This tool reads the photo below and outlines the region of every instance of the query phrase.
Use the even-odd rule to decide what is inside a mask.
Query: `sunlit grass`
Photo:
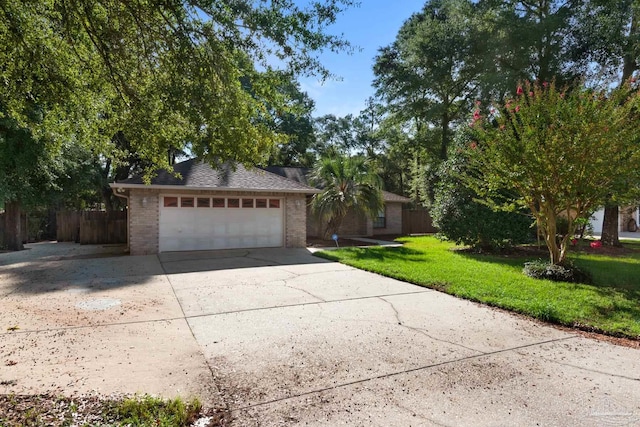
[[[369,248],[349,248],[318,253],[322,257],[412,283],[438,289],[450,294],[510,310],[543,320],[583,329],[600,331],[613,335],[640,338],[640,252],[618,257],[580,253],[570,255],[575,264],[592,275],[594,283],[590,285],[555,282],[530,278],[521,273],[524,262],[535,259],[473,254],[450,250],[455,247],[452,243],[440,241],[432,237],[415,237],[400,239],[405,245],[400,248],[373,247]],[[640,249],[640,243],[630,243],[630,247]]]

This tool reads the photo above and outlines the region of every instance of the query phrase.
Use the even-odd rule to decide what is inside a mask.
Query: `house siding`
[[[385,208],[386,226],[383,228],[372,228],[373,235],[398,234],[402,234],[402,203],[387,202]]]
[[[302,248],[306,247],[307,224],[306,218],[307,206],[305,195],[290,195],[285,198],[285,246],[288,248]]]
[[[157,191],[149,190],[135,190],[130,192],[128,211],[129,225],[129,247],[131,255],[146,255],[158,253],[159,231],[159,195]]]

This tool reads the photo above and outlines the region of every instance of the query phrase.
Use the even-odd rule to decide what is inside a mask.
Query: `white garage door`
[[[209,197],[187,196],[162,196],[160,202],[159,233],[159,252],[176,251],[225,249],[236,248],[283,247],[283,200],[277,198],[259,197]]]

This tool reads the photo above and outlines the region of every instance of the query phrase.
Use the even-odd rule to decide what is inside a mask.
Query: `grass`
[[[130,398],[120,401],[113,405],[108,412],[118,421],[118,425],[129,426],[142,426],[174,427],[189,426],[196,420],[202,408],[200,402],[196,399],[190,402],[186,403],[181,399],[165,400],[147,395],[137,398]]]
[[[610,256],[577,252],[570,255],[575,264],[592,275],[594,284],[574,284],[533,279],[522,274],[523,263],[537,258],[511,257],[475,254],[452,250],[456,246],[449,242],[442,242],[433,237],[411,237],[399,239],[405,246],[398,248],[372,247],[368,248],[345,248],[340,250],[320,252],[316,255],[365,270],[419,285],[437,289],[456,296],[513,311],[546,321],[572,327],[635,339],[640,339],[640,251],[620,256]],[[640,242],[632,243],[625,242],[625,246],[640,250]]]

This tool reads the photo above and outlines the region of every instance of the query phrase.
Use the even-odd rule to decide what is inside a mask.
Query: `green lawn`
[[[576,265],[592,274],[594,285],[573,284],[532,279],[522,274],[523,263],[533,259],[473,254],[450,250],[456,246],[448,242],[442,242],[433,237],[414,237],[398,239],[405,244],[399,248],[372,247],[368,248],[346,248],[334,251],[322,251],[316,255],[365,270],[443,291],[450,294],[510,310],[543,320],[588,330],[593,330],[617,336],[640,339],[640,252],[618,257],[573,252],[570,256]],[[640,249],[640,243],[624,243],[629,247]]]

